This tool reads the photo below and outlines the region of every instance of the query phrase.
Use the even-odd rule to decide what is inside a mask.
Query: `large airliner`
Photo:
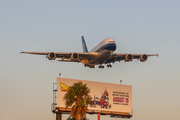
[[[76,52],[22,52],[20,53],[35,54],[42,55],[46,55],[46,59],[47,58],[50,60],[55,60],[56,58],[60,59],[57,61],[70,62],[79,62],[83,63],[85,67],[94,68],[95,68],[95,65],[100,65],[97,67],[101,68],[105,68],[103,64],[107,64],[107,68],[111,67],[113,66],[109,63],[115,63],[113,62],[119,61],[119,62],[123,60],[126,62],[129,62],[133,60],[134,59],[138,59],[142,62],[145,62],[148,58],[150,56],[158,56],[158,54],[137,54],[119,53],[113,53],[116,49],[116,45],[115,41],[111,38],[108,38],[99,43],[99,44],[92,49],[93,50],[88,51],[85,41],[84,37],[82,35],[82,40],[83,52],[80,53]]]

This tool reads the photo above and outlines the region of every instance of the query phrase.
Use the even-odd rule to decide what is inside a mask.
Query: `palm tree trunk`
[[[81,118],[81,114],[79,112],[77,115],[77,119],[75,120],[83,120]]]
[[[79,106],[78,105],[77,112],[77,119],[75,120],[82,120],[83,119],[82,116],[82,108]]]

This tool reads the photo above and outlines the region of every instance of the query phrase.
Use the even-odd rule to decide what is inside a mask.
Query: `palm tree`
[[[90,89],[86,86],[88,84],[84,84],[81,82],[76,82],[78,83],[74,83],[67,92],[64,96],[65,104],[66,104],[66,108],[72,106],[71,115],[71,116],[77,120],[84,120],[82,119],[86,118],[87,105],[90,104],[91,106],[92,102],[92,99],[89,94],[90,93]]]

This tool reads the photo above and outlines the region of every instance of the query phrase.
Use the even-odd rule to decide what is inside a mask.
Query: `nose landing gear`
[[[88,64],[84,64],[84,67],[89,67],[89,65]]]

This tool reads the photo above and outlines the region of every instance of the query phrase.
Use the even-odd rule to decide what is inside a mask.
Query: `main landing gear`
[[[94,68],[95,68],[95,65],[84,64],[85,67]],[[107,67],[110,68],[113,66],[109,64],[108,63]],[[102,65],[97,66],[100,68],[104,68],[104,66]]]
[[[108,68],[113,66],[109,64],[107,66]]]
[[[85,67],[94,68],[95,68],[95,65],[84,64]]]
[[[108,63],[107,67],[110,68],[113,66],[109,64]],[[100,65],[99,68],[104,68],[104,66],[102,65]]]
[[[89,65],[89,68],[95,68],[95,66],[93,65]]]
[[[99,68],[104,68],[104,66],[102,65],[100,65]]]

